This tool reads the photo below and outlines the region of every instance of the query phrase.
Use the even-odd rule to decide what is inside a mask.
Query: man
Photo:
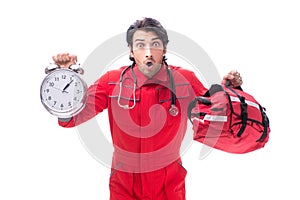
[[[114,153],[112,161],[112,168],[109,186],[111,200],[140,200],[144,199],[159,200],[185,200],[185,181],[186,171],[182,165],[180,157],[180,147],[187,128],[187,117],[186,112],[189,102],[197,96],[205,94],[206,89],[193,72],[179,67],[167,65],[165,55],[167,51],[168,37],[167,32],[157,20],[150,18],[146,18],[136,21],[127,31],[127,40],[130,51],[130,59],[134,63],[130,66],[107,72],[88,88],[88,98],[85,108],[78,114],[67,120],[59,119],[59,125],[65,127],[73,127],[85,122],[104,110],[108,109],[111,134],[114,147]],[[53,56],[54,63],[66,68],[77,62],[77,56],[66,53]],[[232,86],[236,87],[241,85],[242,81],[239,73],[233,71],[224,76],[222,83],[229,79]]]

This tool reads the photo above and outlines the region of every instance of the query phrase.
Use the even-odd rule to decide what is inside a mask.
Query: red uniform
[[[96,115],[104,109],[108,108],[109,119],[112,139],[114,147],[114,153],[112,161],[112,170],[110,180],[110,200],[185,200],[185,181],[186,171],[181,164],[180,153],[180,147],[187,128],[187,107],[189,103],[196,96],[203,95],[206,89],[198,79],[193,72],[177,67],[169,66],[173,74],[176,91],[176,105],[179,109],[179,113],[176,117],[169,114],[169,109],[171,104],[170,81],[166,67],[162,67],[159,72],[150,79],[143,75],[135,65],[132,72],[130,69],[125,72],[122,79],[123,83],[121,93],[119,83],[120,79],[120,75],[124,67],[117,70],[113,70],[106,73],[102,77],[89,87],[87,103],[82,112],[75,116],[68,122],[58,122],[62,127],[72,127],[80,124],[88,120]],[[134,97],[136,101],[134,108],[128,110],[120,107],[118,103],[118,98],[120,104],[130,106],[134,105]],[[135,76],[137,81],[137,87],[133,95],[133,88]]]

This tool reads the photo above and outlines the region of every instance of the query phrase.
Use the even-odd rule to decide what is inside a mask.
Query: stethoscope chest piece
[[[173,116],[177,116],[179,112],[178,108],[174,105],[172,104],[169,110],[170,115]]]

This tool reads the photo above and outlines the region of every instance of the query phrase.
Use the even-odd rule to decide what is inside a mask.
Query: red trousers
[[[112,169],[112,173],[110,179],[109,188],[110,186],[110,200],[185,200],[185,179],[187,172],[183,167],[180,159],[163,168],[152,172],[142,173],[130,173],[121,171],[117,169]]]

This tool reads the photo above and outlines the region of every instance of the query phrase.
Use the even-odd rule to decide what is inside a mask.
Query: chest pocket
[[[129,84],[125,82],[123,82],[122,87],[121,89],[120,87],[119,82],[110,82],[109,85],[109,87],[111,87],[109,91],[110,91],[109,98],[118,100],[116,99],[118,99],[120,95],[120,103],[128,104],[128,101],[134,101],[139,102],[140,100],[140,89],[137,88],[134,92],[134,84]],[[121,90],[120,92],[120,88]]]
[[[185,83],[181,84],[177,84],[175,85],[176,95],[176,105],[179,110],[179,114],[176,116],[172,116],[169,114],[169,110],[171,105],[171,93],[169,88],[163,86],[158,88],[158,100],[159,104],[163,106],[165,108],[167,115],[165,126],[171,127],[174,128],[174,124],[180,124],[182,121],[182,117],[186,115],[183,114],[186,112],[187,106],[189,102],[190,96],[190,89],[189,91],[190,86],[189,83]],[[177,128],[173,129],[176,130],[176,129]]]
[[[190,94],[189,87],[190,87],[189,83],[183,83],[181,84],[177,84],[175,85],[176,95],[177,100],[184,100],[184,99],[188,100],[190,98]],[[169,88],[163,87],[159,87],[158,90],[158,102],[161,103],[167,102],[171,101],[171,93]]]

